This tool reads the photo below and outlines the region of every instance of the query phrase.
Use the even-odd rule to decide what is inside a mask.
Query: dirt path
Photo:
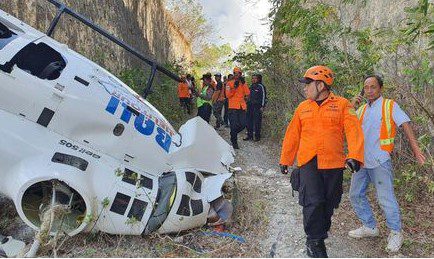
[[[306,257],[305,250],[305,235],[303,229],[301,206],[298,205],[297,193],[292,198],[289,176],[281,175],[278,168],[279,152],[280,148],[278,144],[267,143],[264,141],[257,142],[245,141],[240,140],[239,143],[241,149],[236,151],[236,166],[243,167],[243,172],[236,176],[239,181],[247,182],[253,188],[260,188],[266,190],[264,199],[268,201],[267,213],[268,223],[267,232],[261,237],[262,241],[260,242],[262,257]],[[357,222],[338,222],[339,218],[348,217],[347,213],[352,213],[348,203],[348,199],[344,193],[343,202],[343,206],[336,211],[333,219],[333,223],[329,239],[326,240],[329,257],[387,257],[378,244],[379,239],[363,240],[364,241],[350,239],[346,234],[348,230],[356,226]],[[223,129],[218,131],[227,141],[229,138],[228,129]],[[239,135],[240,139],[245,136]]]

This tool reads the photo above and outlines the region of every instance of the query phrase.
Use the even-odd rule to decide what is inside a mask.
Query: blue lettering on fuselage
[[[157,129],[157,133],[156,138],[155,138],[158,144],[167,152],[169,152],[169,150],[171,143],[171,137],[169,134],[159,127]]]
[[[154,131],[156,123],[150,117],[146,118],[144,114],[140,113],[135,117],[134,124],[135,129],[140,133],[145,136],[150,136]],[[170,146],[172,141],[169,133],[168,133],[160,127],[157,127],[157,135],[155,136],[155,140],[159,146],[169,153]],[[108,104],[107,103],[106,111],[113,115],[114,115],[119,105],[120,101],[117,97],[112,96]],[[123,111],[120,119],[128,124],[131,120],[132,112],[128,109],[126,104],[122,102]]]
[[[147,119],[145,122],[145,117],[143,114],[139,114],[139,116],[137,116],[134,123],[136,130],[143,134],[144,135],[148,136],[152,134],[154,130],[155,126],[155,122],[150,119]]]

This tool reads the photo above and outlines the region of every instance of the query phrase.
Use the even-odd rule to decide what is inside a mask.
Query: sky
[[[269,0],[199,0],[203,6],[205,15],[212,23],[216,29],[217,38],[212,41],[217,44],[230,43],[232,48],[235,49],[241,45],[246,35],[253,33],[253,39],[257,46],[271,45],[271,34],[268,19],[266,19],[271,7]]]

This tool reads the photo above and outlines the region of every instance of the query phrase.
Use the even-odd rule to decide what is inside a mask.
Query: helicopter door
[[[143,173],[138,173],[134,169],[125,167],[124,169],[118,169],[117,175],[118,179],[116,185],[116,187],[111,190],[108,198],[110,202],[107,211],[105,211],[104,216],[105,220],[98,222],[100,229],[112,233],[135,234],[141,234],[145,228],[153,210],[157,196],[158,188],[158,177]]]

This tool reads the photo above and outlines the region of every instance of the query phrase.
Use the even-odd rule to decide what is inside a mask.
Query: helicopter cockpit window
[[[162,175],[159,180],[159,188],[158,193],[151,216],[148,221],[147,225],[143,233],[144,234],[149,234],[159,229],[162,225],[166,219],[169,213],[174,201],[176,193],[176,175],[174,172],[170,172]]]
[[[22,49],[8,62],[3,65],[0,64],[0,69],[9,74],[12,70],[14,65],[16,65],[21,69],[41,79],[54,80],[58,78],[61,74],[63,70],[66,66],[66,62],[60,53],[56,51],[45,43],[30,43]]]
[[[17,34],[12,31],[6,26],[0,22],[0,50],[1,50],[8,44],[16,38],[18,37]]]

